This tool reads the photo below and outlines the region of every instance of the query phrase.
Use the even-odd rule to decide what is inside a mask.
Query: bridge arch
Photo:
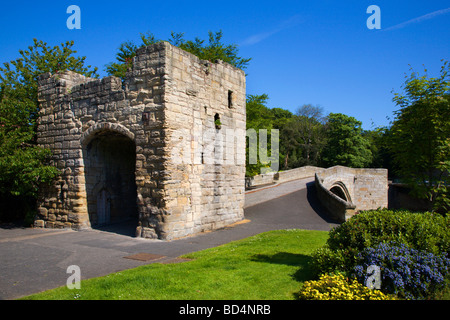
[[[331,192],[336,195],[340,198],[348,202],[352,203],[352,200],[349,192],[345,184],[341,181],[337,181],[332,184],[333,185],[329,188],[330,192]]]

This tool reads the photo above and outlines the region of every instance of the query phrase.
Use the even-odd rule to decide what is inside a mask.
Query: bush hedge
[[[362,212],[330,231],[328,239],[324,247],[318,249],[312,254],[311,267],[316,276],[329,273],[342,273],[348,277],[357,277],[361,283],[365,285],[367,265],[375,265],[381,267],[383,292],[396,294],[403,298],[416,299],[429,298],[450,281],[449,263],[450,251],[450,215],[443,216],[435,213],[417,213],[406,211],[395,211],[384,209]]]
[[[314,253],[312,264],[316,274],[338,271],[347,272],[352,272],[357,263],[356,258],[359,252],[367,248],[373,248],[384,242],[394,242],[400,244],[404,244],[410,248],[429,252],[438,255],[445,253],[450,254],[450,217],[428,212],[424,213],[417,213],[406,211],[394,211],[385,209],[381,210],[366,211],[356,215],[344,223],[331,230],[326,245]]]

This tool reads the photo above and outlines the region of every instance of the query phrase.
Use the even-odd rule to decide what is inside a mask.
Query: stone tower
[[[136,220],[136,236],[147,238],[172,239],[222,227],[243,219],[245,176],[245,141],[246,137],[245,76],[243,71],[220,61],[205,61],[166,42],[162,42],[139,49],[124,82],[112,76],[101,79],[88,78],[70,71],[41,75],[39,81],[40,115],[38,125],[38,143],[52,151],[52,162],[62,172],[57,181],[43,192],[35,222],[35,227],[83,229],[132,219]]]

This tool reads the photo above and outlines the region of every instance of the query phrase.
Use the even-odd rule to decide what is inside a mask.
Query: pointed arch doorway
[[[134,231],[138,223],[137,204],[137,194],[135,173],[136,163],[136,147],[134,141],[127,136],[114,130],[105,129],[93,132],[90,137],[86,141],[83,147],[83,156],[85,171],[86,192],[89,218],[92,228],[102,228],[115,226],[117,230],[123,227],[129,228],[129,230],[117,233],[131,233],[128,235],[134,235]]]

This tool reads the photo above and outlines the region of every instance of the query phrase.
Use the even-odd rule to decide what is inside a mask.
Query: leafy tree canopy
[[[401,177],[410,184],[417,195],[431,200],[435,205],[435,209],[439,207],[450,209],[450,201],[447,190],[448,178],[450,171],[450,71],[449,61],[444,61],[438,77],[430,77],[426,74],[421,76],[413,71],[403,84],[404,94],[395,93],[393,100],[401,108],[395,112],[395,118],[393,122],[389,141],[394,163]]]
[[[68,41],[58,46],[50,47],[45,42],[35,39],[28,49],[19,51],[20,57],[4,64],[0,69],[0,204],[3,208],[12,207],[11,203],[22,197],[37,197],[39,185],[52,181],[58,173],[56,168],[46,164],[46,160],[49,155],[49,151],[39,147],[35,144],[36,130],[36,123],[39,111],[37,78],[41,74],[47,72],[55,73],[64,70],[71,70],[92,77],[97,77],[96,68],[91,70],[91,66],[85,66],[85,57],[76,57],[73,48],[73,41]]]
[[[267,129],[267,142],[268,148],[270,148],[271,134],[271,129],[273,129],[273,123],[274,117],[270,110],[266,105],[269,98],[267,94],[263,94],[259,95],[248,95],[246,102],[246,126],[247,130],[254,129],[256,134],[258,134],[260,129]],[[246,158],[246,176],[259,175],[262,167],[268,167],[268,165],[262,165],[258,155],[257,160],[254,164],[255,159],[250,159],[249,146],[256,146],[259,142],[257,137],[255,141],[250,141],[251,137],[247,138],[246,154],[248,155]]]
[[[193,54],[203,60],[208,60],[214,62],[217,60],[221,60],[241,69],[245,69],[252,58],[244,58],[239,56],[239,51],[237,45],[233,44],[227,44],[222,43],[223,31],[214,32],[208,31],[208,42],[197,37],[193,40],[186,40],[183,33],[171,32],[171,36],[167,41],[173,45]],[[162,41],[155,38],[152,33],[147,32],[146,34],[141,34],[141,44],[137,45],[132,42],[128,41],[121,44],[116,55],[116,62],[112,62],[106,65],[106,70],[109,75],[113,75],[124,79],[127,71],[132,66],[132,62],[138,48],[143,47]]]
[[[369,144],[369,141],[363,136],[362,123],[353,117],[338,113],[330,113],[326,124],[327,128],[327,143],[323,152],[323,160],[326,166],[341,165],[351,167],[367,167],[372,161],[372,155]]]

